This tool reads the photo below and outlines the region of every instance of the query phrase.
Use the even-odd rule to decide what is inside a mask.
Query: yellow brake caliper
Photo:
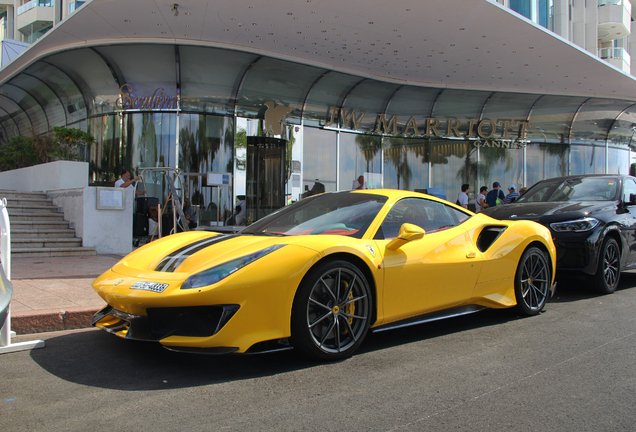
[[[354,315],[355,311],[355,304],[356,303],[352,302],[345,306],[345,313],[348,315]],[[346,290],[347,290],[349,286],[348,282],[344,281],[343,283],[345,291]],[[347,298],[351,301],[354,297],[353,294],[352,290]],[[349,317],[348,319],[349,325],[353,325],[353,318]],[[344,329],[343,334],[347,334],[347,329]]]

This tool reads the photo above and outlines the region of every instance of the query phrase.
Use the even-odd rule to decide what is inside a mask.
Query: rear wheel
[[[545,253],[537,247],[531,247],[525,250],[519,262],[515,277],[515,293],[518,311],[529,316],[538,314],[543,310],[548,298],[551,279],[550,265]]]
[[[295,297],[292,313],[292,344],[307,356],[327,360],[338,360],[352,355],[362,342],[369,328],[372,308],[372,294],[368,283],[360,270],[347,261],[338,260],[325,263],[310,272],[301,284]]]
[[[596,291],[603,294],[608,294],[613,293],[616,289],[618,284],[620,273],[620,250],[618,244],[615,239],[607,236],[603,242],[596,273],[592,282],[592,288]]]

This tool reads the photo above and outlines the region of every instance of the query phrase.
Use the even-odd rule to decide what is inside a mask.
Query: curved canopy
[[[383,114],[388,119],[397,115],[403,127],[412,118],[418,128],[426,128],[426,119],[433,117],[442,121],[459,119],[457,133],[465,134],[469,119],[486,120],[529,121],[527,138],[534,142],[555,143],[609,143],[619,145],[630,145],[636,124],[636,106],[629,100],[468,90],[416,86],[381,81],[288,61],[220,48],[166,44],[124,44],[68,50],[39,60],[0,86],[0,140],[5,141],[16,135],[41,135],[56,126],[80,127],[87,118],[121,111],[118,101],[124,92],[132,103],[135,96],[154,101],[179,99],[179,104],[163,104],[161,109],[258,118],[263,118],[265,102],[272,102],[290,109],[287,121],[298,124],[302,121],[311,126],[324,126],[333,109],[359,115],[356,129],[362,132],[375,132],[378,127],[376,114]],[[124,108],[130,110],[144,110],[143,101]]]

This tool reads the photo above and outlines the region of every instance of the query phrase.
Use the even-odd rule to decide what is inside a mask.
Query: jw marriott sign
[[[526,121],[496,120],[485,119],[479,120],[473,118],[463,122],[458,119],[441,120],[437,118],[426,118],[416,121],[416,117],[410,117],[406,123],[399,124],[397,114],[389,118],[383,114],[377,114],[375,120],[375,133],[394,135],[404,135],[414,137],[452,137],[481,140],[506,140],[520,144],[526,139],[528,128],[532,127],[532,123]],[[328,117],[325,121],[324,127],[328,127],[358,131],[363,120],[367,116],[367,112],[331,107]]]

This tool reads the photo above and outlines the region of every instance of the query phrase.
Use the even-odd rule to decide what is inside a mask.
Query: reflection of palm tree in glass
[[[355,137],[355,141],[359,148],[366,162],[366,172],[371,172],[370,168],[370,164],[373,160],[376,155],[380,150],[382,146],[382,139],[380,136],[368,135],[358,135]]]
[[[539,148],[549,155],[558,157],[560,162],[558,166],[560,175],[563,176],[567,175],[567,154],[570,146],[563,144],[550,144],[547,143],[543,144],[539,144]]]
[[[491,168],[501,162],[505,162],[505,171],[508,172],[512,167],[512,158],[506,148],[494,147],[481,147],[480,156],[480,161],[476,160],[477,147],[471,145],[471,143],[466,143],[467,146],[461,146],[461,150],[456,152],[453,156],[464,157],[464,165],[458,171],[456,175],[457,179],[470,184],[472,177],[479,173],[481,178],[488,179],[491,173]],[[465,148],[470,145],[469,149]]]
[[[390,159],[395,168],[397,177],[397,189],[402,189],[400,186],[400,179],[403,179],[403,188],[408,191],[411,177],[412,177],[412,171],[409,166],[408,161],[408,153],[409,149],[406,140],[402,138],[388,138],[388,145],[385,151],[385,159]]]
[[[198,156],[197,154],[195,135],[190,132],[189,128],[181,128],[179,135],[180,153],[179,166],[183,168],[185,172],[190,172],[191,167],[198,165]],[[193,164],[193,161],[197,163]]]
[[[154,120],[152,114],[143,114],[142,127],[138,141],[139,151],[140,153],[138,166],[156,166],[157,148],[157,139]]]

